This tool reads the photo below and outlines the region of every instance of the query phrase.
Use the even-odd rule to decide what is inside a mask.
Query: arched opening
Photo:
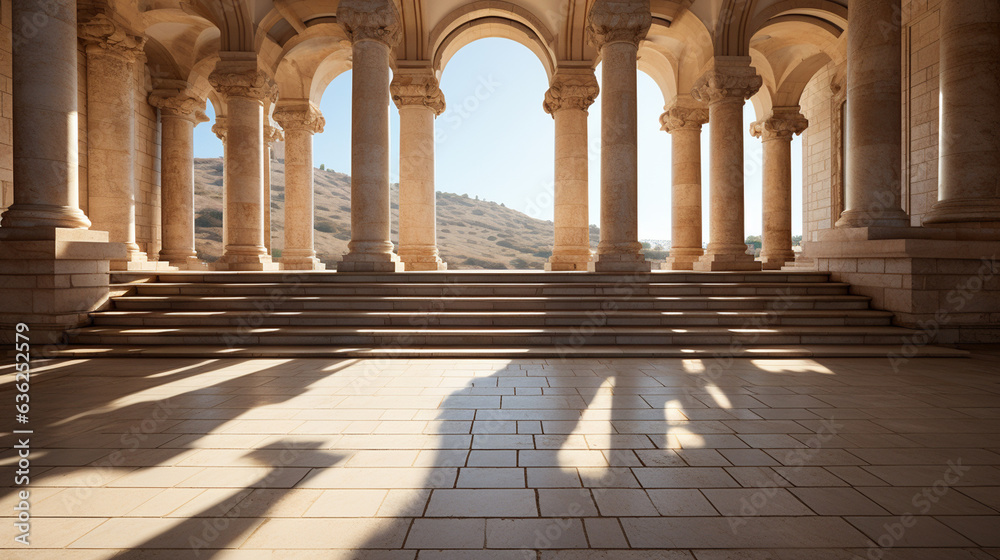
[[[440,84],[448,107],[437,119],[435,132],[438,248],[449,269],[541,269],[552,251],[553,233],[554,126],[552,117],[544,112],[542,105],[549,83],[546,69],[535,53],[518,43],[504,38],[486,38],[465,44],[451,56],[441,73]]]

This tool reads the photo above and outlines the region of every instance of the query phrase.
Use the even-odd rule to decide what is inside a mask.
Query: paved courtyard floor
[[[885,559],[930,560],[1000,558],[1000,349],[979,349],[968,359],[632,359],[415,360],[309,359],[86,359],[33,363],[28,424],[14,425],[14,365],[0,365],[0,410],[5,410],[0,508],[4,559],[177,558],[297,559],[301,558],[570,560],[599,559]],[[30,548],[14,541],[17,502],[13,426],[30,429]]]

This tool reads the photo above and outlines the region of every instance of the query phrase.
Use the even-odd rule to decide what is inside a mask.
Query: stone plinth
[[[918,329],[921,341],[944,343],[1000,343],[1000,327],[994,311],[1000,308],[1000,256],[996,239],[1000,239],[1000,230],[954,230],[931,228],[873,228],[839,228],[819,232],[819,239],[809,244],[807,257],[815,260],[818,271],[831,272],[831,279],[850,283],[852,293],[872,297],[872,307],[895,313],[894,324]]]
[[[5,228],[0,228],[0,285],[4,286],[4,304],[0,312],[0,339],[8,343],[16,324],[22,322],[29,326],[32,344],[41,344],[59,341],[63,331],[88,323],[88,312],[95,310],[107,302],[109,295],[109,261],[125,259],[127,247],[122,243],[108,243],[108,233],[83,229],[51,228]]]

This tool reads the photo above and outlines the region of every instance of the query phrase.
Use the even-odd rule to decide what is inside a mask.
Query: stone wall
[[[909,125],[904,127],[903,209],[911,215],[911,225],[920,226],[924,216],[937,201],[938,183],[939,73],[939,10],[940,0],[914,0],[904,3],[903,22],[903,45],[907,54],[903,66],[904,96],[904,124],[908,121]]]
[[[832,198],[833,165],[833,132],[832,125],[833,111],[830,85],[835,67],[832,63],[815,75],[806,86],[800,102],[801,112],[809,120],[809,126],[803,134],[803,240],[804,246],[817,240],[816,235],[819,230],[831,228],[836,218]]]
[[[11,12],[12,0],[0,0],[0,214],[12,203],[13,189],[12,113],[12,16]]]

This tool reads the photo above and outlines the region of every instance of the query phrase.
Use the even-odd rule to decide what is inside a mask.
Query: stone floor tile
[[[401,548],[410,525],[411,519],[386,520],[378,518],[366,519],[305,518],[272,518],[257,529],[241,547],[245,549],[354,549],[379,548]]]
[[[594,497],[601,515],[618,517],[625,516],[656,516],[658,513],[644,490],[635,489],[600,488],[593,491]]]
[[[523,468],[473,468],[467,467],[460,469],[457,484],[457,488],[525,488],[525,474]]]
[[[516,489],[488,490],[484,489],[437,489],[432,494],[425,515],[429,517],[533,517],[538,515],[534,490]]]
[[[587,542],[581,519],[565,518],[541,518],[539,519],[487,519],[486,536],[486,544],[487,548],[546,549],[587,548]]]
[[[971,516],[960,516],[940,515],[935,518],[981,547],[1000,547],[1000,515],[985,516],[981,515]]]
[[[656,518],[623,518],[622,523],[629,541],[634,548],[800,548],[861,547],[867,546],[869,541],[863,534],[840,518],[815,517],[690,518],[684,517]]]
[[[537,490],[539,508],[541,517],[578,517],[597,516],[598,512],[589,489],[548,489],[544,488]]]
[[[323,490],[301,516],[306,517],[348,517],[352,518],[361,517],[374,517],[378,511],[387,494],[387,490],[360,489]]]
[[[428,549],[442,548],[453,549],[482,549],[485,545],[486,519],[415,519],[407,536],[405,544],[405,548]]]
[[[589,546],[594,549],[626,549],[629,545],[617,518],[588,518],[583,520],[588,540]]]
[[[873,516],[869,517],[845,517],[844,519],[856,527],[882,548],[905,547],[962,547],[975,546],[973,542],[952,529],[931,517],[923,516]]]
[[[742,489],[705,489],[701,491],[718,511],[724,516],[741,517],[772,516],[805,516],[813,514],[802,502],[783,488],[771,487],[772,488]]]
[[[907,514],[922,514],[938,516],[957,515],[996,515],[997,511],[968,496],[964,489],[941,487],[862,487],[857,490],[884,508],[888,513],[900,515]]]
[[[888,512],[856,489],[844,487],[814,487],[810,488],[794,488],[790,491],[817,514],[828,516],[843,516],[884,515]]]

